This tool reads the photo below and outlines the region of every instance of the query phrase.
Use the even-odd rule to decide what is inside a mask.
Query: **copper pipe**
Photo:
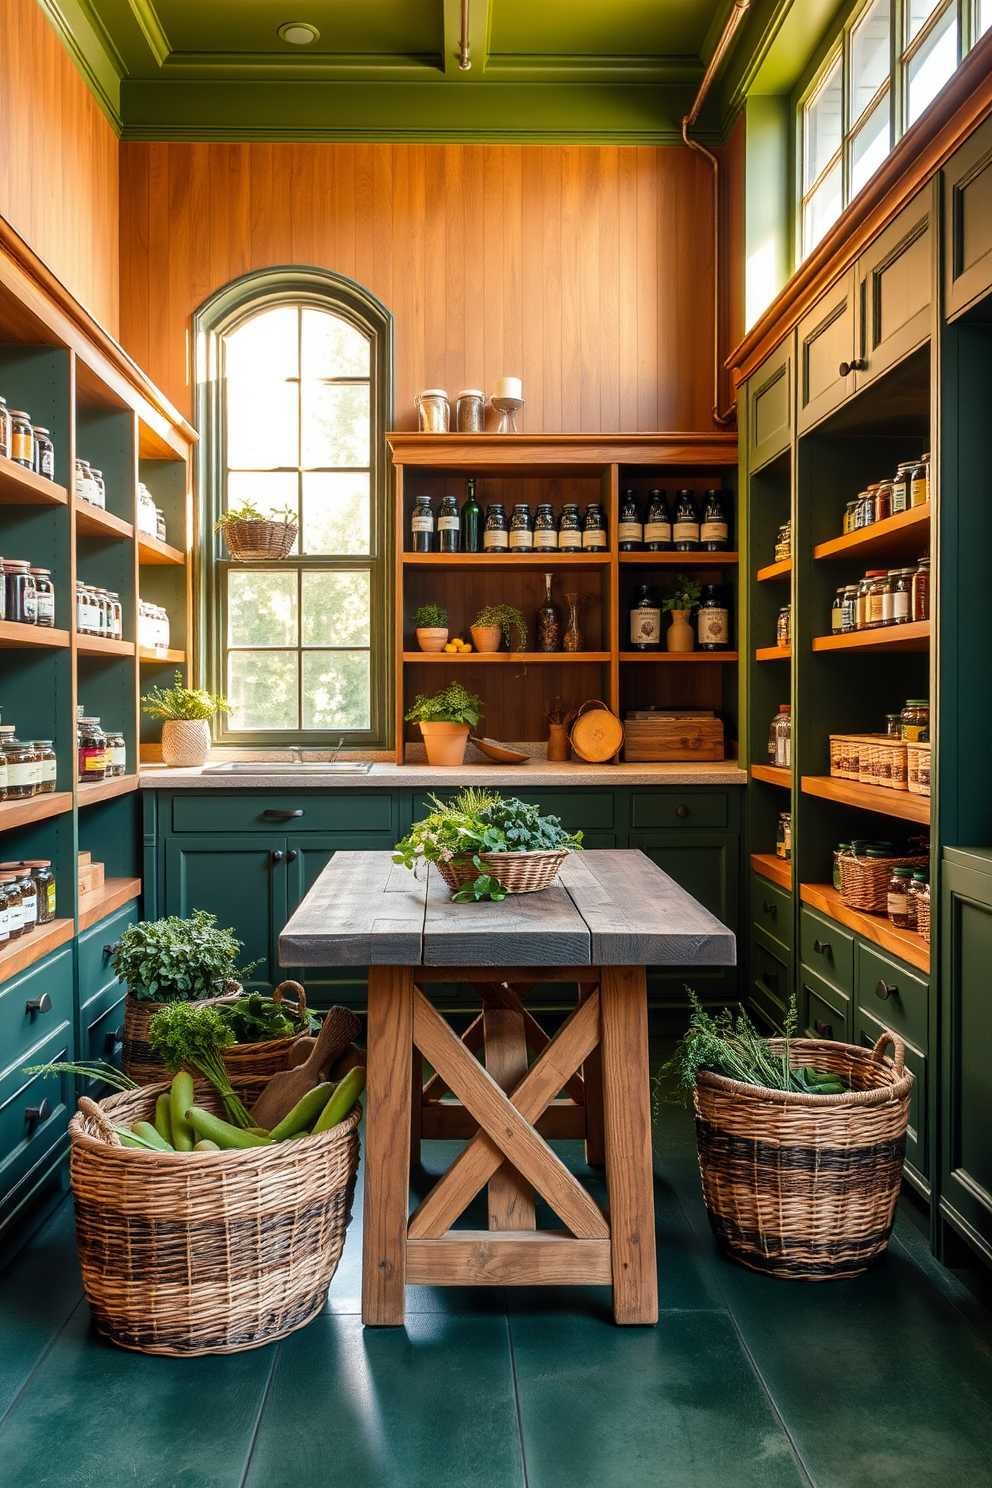
[[[732,406],[726,413],[720,413],[720,241],[719,220],[720,208],[719,163],[715,154],[696,141],[689,138],[688,131],[697,121],[707,94],[740,24],[749,8],[751,0],[735,0],[734,7],[730,14],[705,72],[691,110],[682,120],[682,136],[685,144],[705,157],[711,163],[713,174],[713,254],[714,392],[712,412],[713,421],[723,426],[730,423],[736,418],[736,408]]]
[[[462,0],[461,7],[461,29],[460,48],[458,64],[459,69],[465,71],[470,70],[471,66],[469,47],[469,6],[470,0]]]

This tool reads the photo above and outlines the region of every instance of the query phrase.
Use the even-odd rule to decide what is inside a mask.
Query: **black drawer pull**
[[[676,809],[675,813],[677,817],[683,819],[688,817],[690,813],[690,809],[684,805],[679,805]]]
[[[832,1025],[817,1019],[814,1023],[814,1029],[823,1039],[833,1040],[834,1036]]]
[[[36,1014],[44,1014],[50,1012],[53,1005],[50,997],[46,992],[36,998],[27,1000],[25,1004],[25,1010],[28,1015]]]
[[[874,990],[877,997],[881,1000],[886,1000],[893,995],[898,995],[898,988],[897,984],[888,984],[883,980],[879,980],[876,984]]]
[[[115,1030],[108,1031],[105,1036],[105,1049],[107,1053],[114,1054],[123,1043],[125,1032],[124,1026],[122,1025]]]
[[[305,814],[303,808],[291,810],[275,809],[265,809],[262,813],[263,817],[275,820],[288,820],[296,818],[302,818]]]
[[[33,1125],[43,1122],[51,1115],[52,1109],[51,1105],[47,1098],[43,1098],[38,1106],[25,1108],[24,1116],[27,1123]]]
[[[846,378],[851,371],[863,371],[867,369],[868,364],[865,358],[856,358],[848,362],[845,361],[840,363],[839,372],[840,377]]]
[[[274,850],[271,855],[271,858],[274,863],[278,863],[282,861],[284,856],[283,852],[279,850]]]
[[[103,953],[106,958],[114,954],[118,948],[118,943],[107,944],[103,946]]]
[[[814,940],[813,949],[816,954],[827,955],[831,954],[831,944],[828,942],[822,942],[818,938]]]
[[[777,916],[777,905],[764,900],[762,904],[762,909],[764,913],[774,916]]]
[[[287,852],[286,857],[287,864],[293,862],[298,858],[298,850],[292,849]]]

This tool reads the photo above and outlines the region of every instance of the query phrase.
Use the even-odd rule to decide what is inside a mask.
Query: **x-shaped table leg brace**
[[[523,1005],[522,998],[534,983],[485,983],[475,988],[488,1006],[498,1006],[517,1011],[522,1018],[528,1048],[536,1054],[542,1053],[551,1039]],[[484,1021],[481,1013],[462,1036],[462,1041],[472,1054],[479,1052],[484,1044]],[[435,1072],[423,1087],[422,1099],[426,1102],[440,1101],[449,1088],[447,1081]],[[585,1086],[582,1076],[574,1072],[562,1086],[576,1103],[584,1104],[586,1099]]]

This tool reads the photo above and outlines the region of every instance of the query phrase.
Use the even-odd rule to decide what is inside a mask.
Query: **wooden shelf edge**
[[[766,582],[775,580],[791,575],[793,564],[792,559],[788,558],[766,566],[757,571],[755,579],[759,582]]]
[[[927,620],[906,623],[864,631],[858,631],[815,637],[812,642],[812,651],[817,652],[842,651],[876,651],[887,652],[910,651],[924,651],[928,648],[931,634],[931,622]]]
[[[144,662],[170,663],[185,664],[187,659],[186,651],[171,649],[164,652],[153,648],[141,647],[137,650],[139,659]]]
[[[2,620],[0,624],[0,647],[11,649],[60,649],[70,645],[71,636],[69,631],[53,628]]]
[[[804,884],[800,886],[800,898],[836,921],[857,932],[870,941],[928,974],[930,970],[930,947],[917,932],[900,929],[891,925],[884,916],[857,911],[846,905],[835,887],[827,884]]]
[[[644,550],[635,552],[618,552],[618,559],[621,564],[633,564],[641,566],[688,566],[717,568],[737,566],[739,562],[739,553],[735,551],[703,552],[652,552]]]
[[[459,653],[410,651],[402,654],[403,663],[456,663],[509,664],[517,662],[524,664],[595,663],[609,663],[610,651],[600,651],[538,653],[534,652],[481,652]]]
[[[774,646],[770,647],[757,648],[755,652],[755,659],[758,661],[763,661],[783,659],[790,659],[792,654],[791,646],[785,647]]]
[[[73,807],[73,797],[71,791],[62,791],[20,799],[7,800],[0,803],[0,831],[5,830],[70,812]]]
[[[114,798],[138,790],[139,782],[137,774],[129,774],[121,777],[113,777],[108,780],[89,783],[80,783],[77,787],[77,801],[80,808],[100,801]]]
[[[141,880],[137,878],[112,878],[106,880],[102,886],[87,893],[80,894],[79,901],[78,925],[80,932],[88,928],[141,893]]]
[[[77,635],[76,651],[77,655],[100,656],[133,657],[136,649],[133,642],[104,638]]]
[[[736,663],[739,659],[737,651],[713,652],[700,651],[686,652],[669,652],[665,651],[649,652],[622,652],[618,654],[620,662],[702,663]]]
[[[136,530],[137,543],[139,554],[139,563],[147,565],[162,566],[168,565],[185,566],[186,562],[185,553],[149,534]]]
[[[750,768],[751,776],[755,779],[791,790],[792,781],[791,770],[782,767],[758,765],[752,764]]]
[[[6,456],[0,455],[0,504],[63,505],[68,504],[68,491],[66,487],[28,470]]]
[[[568,554],[559,552],[498,554],[474,553],[453,554],[404,552],[401,557],[402,565],[406,567],[472,568],[477,567],[530,567],[534,568],[609,567],[613,556],[610,552]]]
[[[103,538],[115,538],[126,541],[133,540],[135,533],[134,525],[99,507],[84,502],[80,502],[74,506],[76,536]]]
[[[73,919],[57,919],[35,929],[30,935],[21,937],[0,947],[0,984],[5,982],[29,967],[60,946],[72,940],[75,931]]]
[[[801,778],[801,789],[803,793],[837,801],[838,803],[929,826],[931,817],[931,798],[918,796],[906,792],[862,785],[855,782],[832,777],[807,776]]]
[[[875,523],[813,547],[813,559],[826,560],[841,558],[878,547],[883,547],[894,537],[898,539],[908,532],[912,532],[929,523],[931,516],[931,502]]]
[[[790,892],[792,891],[792,865],[790,860],[783,860],[773,854],[751,853],[750,860],[752,870]]]

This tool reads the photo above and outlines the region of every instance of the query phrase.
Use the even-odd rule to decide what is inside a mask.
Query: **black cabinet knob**
[[[52,1109],[51,1105],[47,1098],[43,1098],[38,1106],[25,1108],[24,1116],[27,1123],[33,1125],[43,1122],[51,1115]]]
[[[28,1015],[36,1014],[44,1014],[50,1012],[53,1005],[50,997],[46,992],[36,998],[27,1000],[25,1004],[25,1010]]]
[[[777,916],[777,905],[764,900],[762,904],[762,909],[764,913],[774,916]]]
[[[292,849],[286,853],[286,861],[289,863],[294,862],[298,856],[298,850]]]
[[[823,1039],[833,1040],[834,1036],[832,1025],[817,1019],[814,1023],[814,1029]]]
[[[840,363],[839,370],[840,377],[845,378],[853,371],[863,371],[867,369],[867,360],[863,358],[854,358],[849,362],[845,361]]]
[[[877,997],[881,1000],[887,1000],[890,996],[898,994],[898,985],[886,983],[884,980],[879,980],[876,984],[874,990]]]
[[[103,952],[104,956],[108,957],[114,954],[118,948],[118,943],[107,944],[103,946]]]
[[[831,952],[831,944],[828,942],[823,942],[818,939],[814,939],[813,949],[815,953],[828,956]]]
[[[287,820],[297,818],[302,818],[305,814],[303,809],[265,809],[262,813],[263,817],[274,820]]]
[[[271,858],[274,863],[278,863],[282,861],[284,856],[283,852],[279,850],[274,850],[271,855]]]
[[[683,819],[689,817],[690,811],[688,807],[684,805],[679,805],[676,809],[675,813],[677,817]]]
[[[115,1030],[108,1031],[105,1036],[105,1049],[108,1054],[114,1054],[123,1043],[125,1031],[124,1026],[122,1025]]]

